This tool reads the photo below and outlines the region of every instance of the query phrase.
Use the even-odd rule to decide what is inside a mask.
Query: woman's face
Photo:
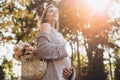
[[[56,21],[54,22],[58,21],[59,17],[58,10],[56,7],[52,7],[48,8],[46,13],[45,20],[49,22],[50,21]]]

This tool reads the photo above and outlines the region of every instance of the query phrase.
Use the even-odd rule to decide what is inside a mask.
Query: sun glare
[[[112,0],[84,0],[84,2],[90,9],[98,11],[104,10],[108,5],[108,3]]]

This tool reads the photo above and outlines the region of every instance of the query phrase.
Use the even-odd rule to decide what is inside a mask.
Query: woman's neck
[[[49,23],[51,26],[51,27],[55,28],[55,22],[51,22],[53,21],[49,22]]]

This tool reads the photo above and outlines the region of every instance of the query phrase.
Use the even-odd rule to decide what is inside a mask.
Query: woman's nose
[[[55,10],[52,12],[55,14],[57,14],[57,11]]]

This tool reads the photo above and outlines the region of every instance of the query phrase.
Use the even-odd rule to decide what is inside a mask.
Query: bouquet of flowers
[[[27,42],[25,42],[19,41],[17,45],[14,46],[14,50],[15,54],[14,57],[18,60],[20,60],[20,57],[27,54],[34,53],[34,47],[30,44]]]

